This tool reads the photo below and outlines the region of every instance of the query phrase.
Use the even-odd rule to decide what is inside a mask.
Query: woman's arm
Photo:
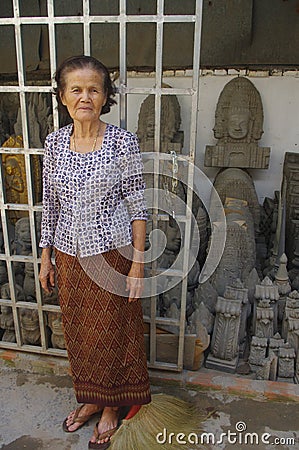
[[[146,220],[134,220],[132,223],[133,249],[133,255],[131,268],[127,278],[126,287],[129,292],[129,302],[135,301],[140,298],[143,290],[144,284],[144,251],[146,232]]]
[[[46,247],[48,248],[43,248],[41,258],[41,266],[39,274],[39,279],[42,287],[47,293],[51,293],[55,285],[55,270],[51,260],[52,247]]]

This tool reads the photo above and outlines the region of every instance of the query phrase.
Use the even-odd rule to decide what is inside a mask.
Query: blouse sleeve
[[[126,142],[126,151],[122,159],[121,169],[122,171],[122,194],[130,216],[131,222],[135,220],[147,220],[147,210],[144,196],[145,184],[143,177],[143,164],[138,143],[137,136],[131,135],[129,139]]]
[[[55,162],[53,153],[48,138],[45,140],[45,151],[43,159],[43,206],[41,226],[41,237],[39,245],[40,247],[44,248],[52,246],[54,242],[54,235],[59,215],[60,205],[54,182],[54,174]]]

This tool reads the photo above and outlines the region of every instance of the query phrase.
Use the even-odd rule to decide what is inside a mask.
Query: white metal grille
[[[126,10],[126,0],[119,0],[119,14],[106,16],[90,14],[91,6],[90,0],[82,0],[82,16],[54,16],[54,0],[47,0],[47,15],[36,17],[21,17],[20,12],[20,0],[12,0],[14,17],[0,18],[0,27],[10,25],[14,27],[18,78],[18,83],[6,83],[0,86],[0,93],[18,93],[22,125],[23,148],[0,147],[1,155],[24,155],[28,203],[10,203],[6,201],[3,168],[0,174],[1,191],[0,195],[3,236],[5,252],[0,254],[0,260],[6,262],[10,292],[10,298],[0,298],[0,306],[10,308],[13,314],[16,343],[0,340],[0,347],[44,354],[66,356],[66,352],[57,348],[50,348],[45,319],[47,312],[59,312],[59,306],[43,303],[38,277],[40,259],[38,253],[36,231],[36,215],[41,212],[41,206],[34,203],[33,156],[43,154],[43,148],[30,148],[27,97],[29,93],[50,93],[55,84],[26,83],[25,76],[22,30],[23,25],[46,25],[48,30],[50,65],[51,75],[56,71],[57,51],[55,27],[60,24],[82,24],[84,53],[89,56],[91,49],[91,24],[100,24],[113,23],[119,26],[119,82],[118,86],[119,126],[126,128],[127,122],[127,99],[129,94],[155,95],[155,147],[156,157],[153,157],[155,172],[159,173],[161,160],[159,156],[160,138],[161,98],[162,94],[190,96],[191,102],[190,138],[189,152],[188,156],[178,155],[178,160],[187,162],[189,167],[188,184],[192,186],[193,172],[192,165],[195,155],[198,101],[200,44],[201,34],[202,0],[195,0],[195,13],[190,15],[164,15],[164,0],[157,0],[157,10],[155,15],[127,15]],[[150,367],[179,370],[183,369],[183,359],[187,278],[185,277],[182,283],[181,314],[178,321],[156,316],[156,305],[157,299],[154,294],[151,300],[151,314],[144,320],[150,324]],[[193,50],[193,75],[191,88],[171,88],[163,87],[163,38],[164,26],[168,23],[194,23]],[[126,45],[127,27],[131,23],[156,23],[156,43],[155,82],[154,87],[129,87],[127,77],[127,49]],[[12,211],[20,211],[27,212],[29,218],[32,250],[32,255],[23,256],[12,251],[8,215]],[[179,333],[179,342],[176,365],[156,360],[156,326],[166,324],[177,326]],[[17,297],[14,267],[16,263],[29,263],[33,264],[36,295],[36,301],[19,301]],[[20,325],[20,314],[23,309],[37,311],[40,331],[40,341],[38,345],[29,345],[24,342]],[[191,224],[188,215],[180,219],[185,223],[184,248],[184,265],[187,265],[190,242]],[[59,128],[59,119],[56,100],[52,95],[52,109],[54,128]],[[187,193],[187,205],[191,210],[192,202],[192,192],[190,188]],[[154,227],[159,227],[159,215],[157,210],[153,217]],[[154,186],[158,188],[158,174],[154,178]],[[170,157],[170,155],[164,155],[164,159]],[[153,282],[153,292],[155,292],[155,287]]]

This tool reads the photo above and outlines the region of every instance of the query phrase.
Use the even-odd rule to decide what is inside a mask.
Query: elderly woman
[[[136,136],[128,131],[102,121],[99,115],[110,112],[110,106],[114,104],[114,91],[107,68],[93,57],[79,56],[69,58],[61,64],[56,73],[58,103],[66,107],[72,119],[72,123],[48,135],[45,144],[45,152],[43,164],[43,209],[40,245],[43,249],[41,258],[40,281],[43,289],[48,293],[53,289],[56,276],[66,343],[76,397],[81,406],[70,413],[63,423],[63,429],[68,432],[77,431],[93,414],[102,413],[89,444],[89,448],[106,449],[110,444],[110,438],[118,426],[120,407],[150,403],[150,390],[144,345],[142,309],[139,299],[142,293],[144,269],[142,259],[145,241],[146,209],[144,199],[144,186],[141,157]],[[50,260],[53,247],[55,254],[55,269]],[[125,278],[125,287],[121,286]]]

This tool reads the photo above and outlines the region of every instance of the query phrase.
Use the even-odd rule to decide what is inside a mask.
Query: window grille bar
[[[91,46],[90,37],[90,19],[89,21],[90,11],[89,0],[83,0],[83,30],[84,54],[88,56],[89,56],[91,51],[90,46]]]
[[[196,21],[196,15],[165,15],[161,16],[157,15],[125,15],[124,18],[127,23],[157,23],[162,21],[165,23],[187,23]],[[80,24],[84,24],[84,16],[70,16],[62,17],[53,15],[51,21],[52,24],[69,24],[73,23]],[[19,22],[25,25],[49,24],[50,13],[48,9],[48,17],[39,16],[29,17],[20,17]],[[119,23],[121,20],[120,16],[91,15],[88,19],[88,23]],[[0,18],[0,25],[15,25],[16,22],[15,18]]]
[[[48,24],[49,42],[50,64],[50,72],[52,77],[53,77],[56,71],[57,58],[56,51],[56,38],[55,34],[54,13],[54,0],[47,0],[48,2],[47,7],[48,5]],[[59,121],[57,105],[57,101],[55,95],[52,95],[52,103],[53,123],[55,131],[59,128]],[[56,81],[52,78],[52,90],[56,87]]]
[[[126,0],[120,0],[119,7],[120,7],[119,16],[120,21],[119,26],[119,46],[120,44],[119,53],[119,62],[120,66],[119,71],[119,123],[121,128],[127,128],[127,96],[126,96],[128,88],[127,87],[127,59],[126,55],[127,51],[127,45],[126,38],[127,40],[126,29]]]

